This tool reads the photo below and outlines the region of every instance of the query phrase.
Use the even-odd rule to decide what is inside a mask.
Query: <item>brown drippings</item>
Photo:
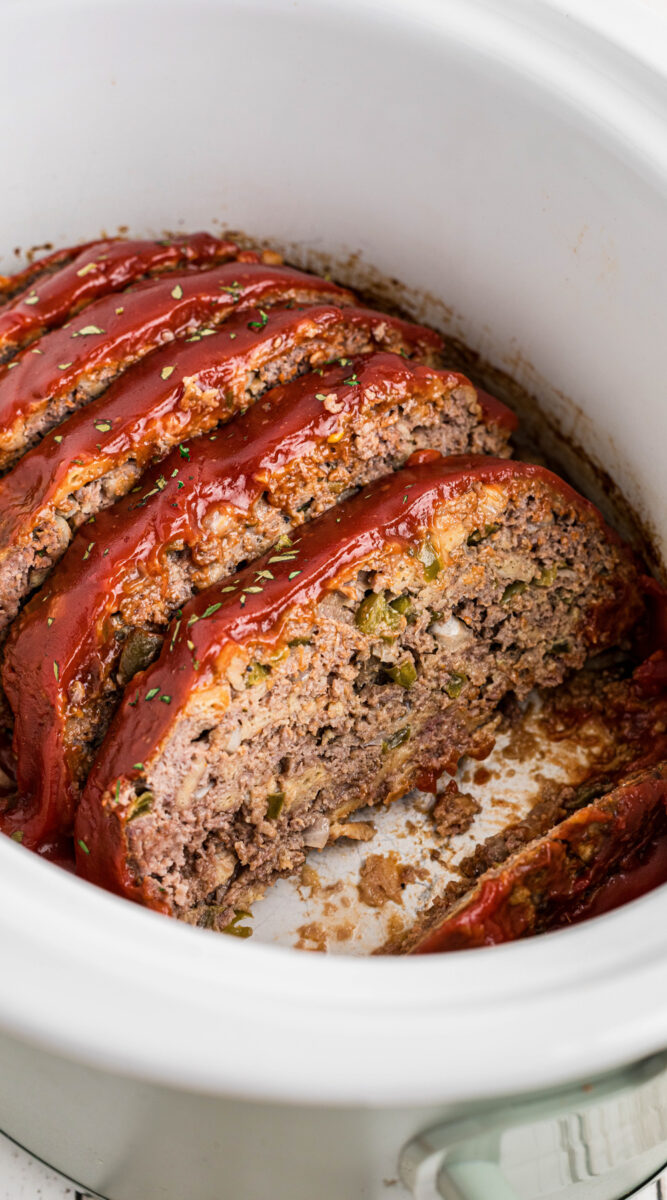
[[[355,927],[351,921],[346,921],[334,927],[333,932],[336,940],[340,942],[349,940],[354,935]]]
[[[295,944],[295,948],[317,952],[326,952],[327,948],[327,933],[319,923],[312,922],[298,927],[297,932],[299,936],[298,940]]]

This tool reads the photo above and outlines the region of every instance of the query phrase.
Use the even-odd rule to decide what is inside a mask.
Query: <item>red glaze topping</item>
[[[340,451],[337,435],[355,413],[372,407],[378,413],[406,402],[416,391],[427,395],[469,385],[463,376],[418,365],[394,354],[379,352],[295,379],[266,393],[259,403],[210,438],[200,438],[174,452],[144,475],[140,488],[97,516],[94,525],[81,528],[62,561],[12,629],[6,651],[5,686],[15,717],[15,740],[22,807],[11,816],[10,827],[22,830],[27,844],[51,834],[48,816],[62,829],[70,824],[73,798],[63,735],[68,691],[76,679],[89,689],[91,679],[102,678],[108,643],[103,631],[105,620],[120,607],[129,583],[138,576],[159,572],[165,547],[181,542],[192,547],[202,538],[202,522],[211,509],[230,508],[246,513],[263,493],[280,486],[280,473],[294,459],[302,459],[322,444],[332,457]],[[441,458],[434,450],[418,452],[425,461]],[[322,402],[332,396],[337,412],[330,412]],[[55,660],[59,665],[57,679],[52,666]]]
[[[654,832],[656,819],[662,820],[667,799],[667,768],[662,765],[645,778],[620,786],[610,799],[591,804],[560,824],[545,837],[517,854],[507,865],[480,881],[469,901],[420,942],[414,953],[433,953],[492,945],[514,940],[544,928],[536,918],[534,899],[549,915],[549,928],[565,923],[570,912],[576,917],[582,898],[604,879],[611,867],[630,853],[636,854]],[[577,847],[588,842],[589,833],[594,840],[595,854],[577,854]],[[578,858],[578,868],[573,872],[572,857]],[[619,904],[624,894],[619,887]]]
[[[237,248],[233,242],[218,240],[205,232],[171,241],[101,241],[82,249],[73,260],[59,270],[46,276],[27,291],[0,309],[0,354],[32,340],[46,330],[59,324],[94,299],[125,287],[145,275],[182,267],[209,265],[235,256]]]
[[[90,305],[72,324],[49,333],[0,370],[0,426],[9,438],[12,426],[23,416],[42,408],[46,398],[71,393],[84,374],[142,356],[157,345],[209,321],[220,323],[232,310],[313,294],[345,303],[353,299],[351,294],[331,283],[291,268],[232,262],[209,270],[179,272],[160,279],[142,281],[126,294],[107,296]],[[431,338],[437,347],[439,340],[434,333]]]
[[[11,297],[23,290],[37,277],[71,261],[75,257],[98,243],[90,242],[60,249],[32,261],[20,271],[10,275],[0,275],[0,301],[7,296]]]
[[[638,851],[634,850],[627,856],[619,869],[614,870],[593,894],[581,900],[572,911],[567,913],[566,924],[575,924],[609,912],[667,883],[667,832],[663,827],[647,846]]]
[[[301,309],[249,310],[227,322],[222,330],[201,340],[172,342],[128,370],[101,395],[67,419],[28,452],[0,482],[0,543],[6,547],[31,528],[41,508],[72,489],[72,465],[81,467],[76,485],[98,478],[131,456],[141,465],[148,462],[154,454],[233,415],[236,408],[247,404],[246,385],[248,373],[288,351],[292,343],[330,337],[342,328],[366,332],[371,343],[378,327],[400,333],[408,343],[422,344],[422,327],[379,315],[372,310],[321,305]],[[224,393],[197,403],[197,395],[210,388]],[[198,390],[193,397],[192,377]]]
[[[78,850],[78,869],[86,878],[135,899],[144,900],[126,865],[120,823],[107,814],[102,798],[118,778],[138,778],[133,763],[147,763],[163,743],[190,694],[215,682],[218,659],[225,649],[246,643],[279,641],[283,622],[290,609],[313,604],[351,570],[392,548],[412,546],[432,525],[435,512],[477,483],[516,487],[540,483],[584,518],[598,522],[603,537],[607,529],[598,511],[555,475],[540,466],[482,456],[463,456],[437,460],[403,469],[365,488],[356,496],[300,528],[289,551],[271,551],[238,574],[194,597],[183,609],[179,623],[172,623],[159,659],[130,684],[90,776],[78,812],[75,837],[87,848]],[[268,570],[274,577],[263,583],[260,594],[254,591],[259,571]],[[160,703],[160,695],[169,696],[169,703]]]

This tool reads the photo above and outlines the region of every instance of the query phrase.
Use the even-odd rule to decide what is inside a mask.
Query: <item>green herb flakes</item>
[[[214,604],[209,606],[208,606],[202,615],[201,619],[205,619],[211,616],[220,609],[222,602],[218,602]]]
[[[110,431],[112,427],[112,421],[103,419],[99,419],[94,421],[94,425],[97,430],[101,432],[105,433]]]
[[[248,328],[254,330],[260,330],[264,328],[268,321],[268,314],[263,310],[259,308],[259,312],[261,320],[248,322]]]
[[[178,300],[182,298],[183,294],[183,288],[179,285],[177,285],[172,289],[171,294],[172,298]]]
[[[159,687],[154,687],[149,689],[145,696],[145,700],[148,701],[152,700],[156,696],[157,696],[160,690]]]
[[[161,377],[164,381],[168,380],[175,370],[175,366],[174,365],[163,367],[160,373]]]
[[[78,839],[78,845],[83,852],[87,855],[91,853],[87,845],[83,839]]]
[[[59,666],[58,662],[54,660],[53,663],[53,673],[56,681],[59,681]]]

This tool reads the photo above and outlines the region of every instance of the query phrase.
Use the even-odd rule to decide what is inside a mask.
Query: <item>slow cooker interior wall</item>
[[[11,248],[83,238],[127,224],[137,234],[169,228],[223,225],[270,237],[283,246],[299,243],[303,259],[326,252],[348,277],[364,279],[364,263],[419,290],[412,300],[414,310],[462,338],[543,400],[561,424],[611,474],[643,517],[659,510],[665,498],[660,440],[654,436],[660,417],[664,275],[659,262],[663,233],[660,197],[611,129],[590,126],[584,114],[541,89],[538,69],[530,79],[455,42],[435,42],[427,25],[385,26],[375,4],[355,5],[354,35],[340,18],[341,3],[192,2],[187,8],[169,2],[73,1],[11,6],[11,20],[29,62],[8,54],[1,73],[6,112],[20,95],[20,109],[5,130],[3,153],[12,167],[2,187],[3,267],[11,268]]]

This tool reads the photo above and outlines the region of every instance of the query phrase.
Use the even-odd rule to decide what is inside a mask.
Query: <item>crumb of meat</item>
[[[439,795],[430,813],[438,836],[444,839],[454,835],[467,832],[471,825],[475,816],[481,809],[480,803],[471,795],[460,791],[455,781],[451,780]]]
[[[372,840],[376,832],[376,827],[372,821],[353,821],[355,822],[335,823],[331,826],[329,840],[334,841],[342,837],[355,841],[368,841]]]
[[[359,896],[364,903],[371,907],[382,907],[389,901],[398,904],[402,904],[402,891],[408,883],[427,876],[427,873],[408,864],[402,864],[396,852],[392,851],[385,855],[374,854],[367,857],[361,866],[358,886]]]
[[[300,874],[300,886],[310,889],[310,896],[313,897],[320,891],[321,885],[320,877],[315,869],[306,862],[302,866]]]

